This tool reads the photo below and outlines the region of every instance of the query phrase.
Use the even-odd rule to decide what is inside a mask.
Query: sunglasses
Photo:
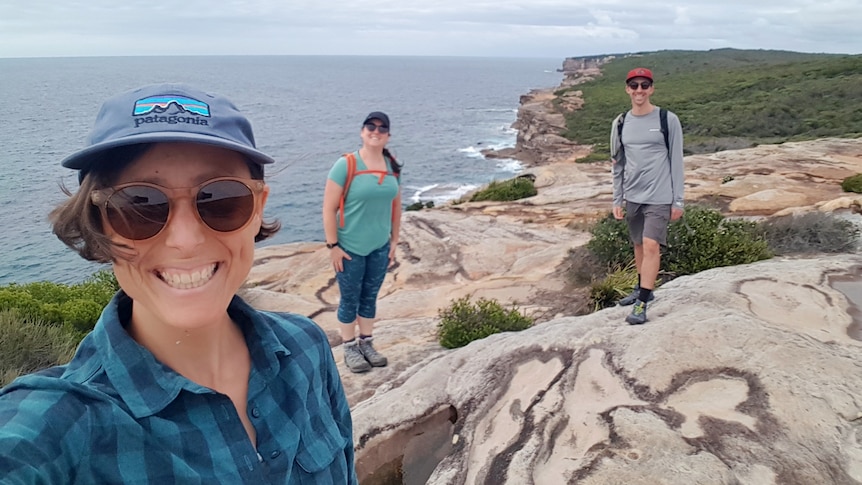
[[[365,124],[364,125],[365,129],[369,131],[370,132],[374,132],[375,130],[379,131],[380,134],[385,134],[389,133],[389,127],[383,125],[379,125],[372,123],[367,123]]]
[[[251,220],[256,208],[256,195],[262,192],[265,186],[264,181],[232,177],[220,177],[208,180],[195,187],[179,188],[168,188],[152,183],[136,182],[93,191],[91,195],[91,202],[100,208],[103,219],[115,233],[124,238],[137,241],[149,239],[159,234],[167,224],[178,200],[182,198],[188,198],[194,201],[195,212],[199,220],[214,231],[228,233],[244,228]]]
[[[652,86],[652,82],[648,81],[643,81],[639,83],[636,81],[632,81],[627,83],[628,87],[633,90],[637,90],[638,86],[640,86],[643,90],[647,90],[648,89]]]

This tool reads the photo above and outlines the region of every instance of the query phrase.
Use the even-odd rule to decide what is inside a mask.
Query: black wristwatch
[[[326,247],[327,249],[331,249],[335,247],[340,247],[338,241],[335,242],[330,244],[331,243],[326,243]]]

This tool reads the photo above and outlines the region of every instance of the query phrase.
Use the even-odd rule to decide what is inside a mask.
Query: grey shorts
[[[630,202],[626,202],[626,213],[625,217],[628,225],[629,235],[632,241],[636,245],[643,245],[643,238],[655,240],[662,246],[666,245],[667,239],[667,231],[670,219],[671,211],[671,204],[661,204],[657,205],[649,204],[641,204]]]

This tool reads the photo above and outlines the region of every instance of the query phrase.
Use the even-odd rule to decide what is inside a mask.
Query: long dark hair
[[[402,166],[387,148],[383,148],[383,153],[384,157],[389,159],[391,163],[392,170],[396,176],[400,176]]]

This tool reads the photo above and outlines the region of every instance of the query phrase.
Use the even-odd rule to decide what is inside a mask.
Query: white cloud
[[[726,0],[720,3],[704,0],[679,0],[674,3],[588,0],[375,0],[226,0],[218,2],[199,0],[170,1],[166,0],[0,0],[0,57],[95,55],[243,54],[339,54],[519,56],[559,57],[659,49],[704,49],[720,47],[784,49],[817,52],[862,53],[862,36],[858,35],[862,14],[857,0]]]
[[[679,25],[691,25],[692,21],[689,15],[689,7],[678,7],[674,10],[676,10],[676,15],[674,20],[674,24]]]

